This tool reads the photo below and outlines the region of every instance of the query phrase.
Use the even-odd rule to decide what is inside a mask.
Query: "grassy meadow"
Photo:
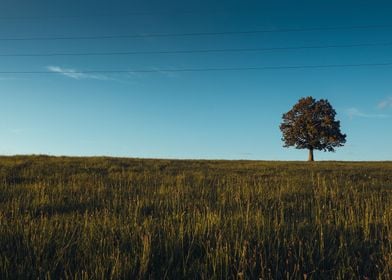
[[[76,158],[36,156],[0,157],[0,279],[248,279],[392,279],[392,162],[368,163],[314,162],[199,161],[129,159],[113,158]]]

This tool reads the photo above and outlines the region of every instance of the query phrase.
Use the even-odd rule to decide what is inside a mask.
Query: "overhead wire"
[[[72,36],[23,37],[13,38],[8,38],[0,37],[0,41],[11,41],[62,40],[86,40],[136,38],[163,37],[209,36],[230,35],[267,33],[290,32],[301,32],[314,31],[370,29],[391,28],[392,25],[357,25],[355,26],[317,27],[303,28],[293,28],[273,29],[234,31],[179,33],[154,33],[119,35]],[[236,52],[278,51],[287,50],[314,49],[337,48],[372,47],[377,46],[392,46],[391,42],[385,43],[368,43],[333,45],[298,46],[286,47],[243,48],[202,49],[200,50],[169,50],[147,51],[104,52],[86,52],[68,53],[64,52],[50,53],[32,53],[0,54],[0,57],[57,56],[88,56],[111,55],[162,54],[201,53]],[[143,69],[129,70],[125,69],[117,70],[109,70],[61,71],[62,74],[77,74],[100,73],[144,73],[167,72],[195,72],[218,71],[239,71],[262,70],[299,69],[317,69],[338,68],[361,67],[391,66],[392,62],[383,62],[379,63],[336,64],[316,65],[273,66],[237,67],[196,68],[162,69]],[[0,71],[0,74],[59,74],[59,72],[53,71]]]
[[[346,26],[324,27],[298,28],[284,28],[252,30],[232,31],[203,32],[169,33],[144,33],[134,34],[112,35],[77,36],[57,36],[35,37],[0,37],[0,41],[45,41],[68,40],[95,40],[118,39],[143,38],[164,37],[182,37],[205,36],[239,35],[269,33],[280,33],[316,31],[325,31],[348,30],[374,29],[387,28],[392,28],[392,25],[359,25],[357,26]]]
[[[222,71],[241,71],[264,70],[279,70],[302,69],[317,69],[340,68],[374,67],[392,66],[392,62],[378,62],[380,63],[337,64],[332,64],[304,65],[282,66],[265,66],[243,67],[226,67],[218,68],[220,67],[202,68],[176,68],[146,69],[133,69],[109,70],[111,69],[103,70],[89,70],[77,71],[63,70],[55,71],[51,70],[43,71],[0,71],[0,74],[99,74],[99,73],[103,74],[130,73],[152,73],[175,72],[199,72]]]
[[[151,54],[179,54],[202,53],[227,53],[234,52],[232,53],[245,52],[253,52],[276,51],[288,51],[292,50],[313,49],[347,48],[371,47],[384,46],[392,46],[391,41],[386,43],[368,43],[333,45],[293,46],[289,47],[274,47],[252,48],[233,48],[211,49],[187,50],[168,50],[146,51],[135,51],[113,52],[84,52],[68,53],[64,52],[42,53],[13,53],[8,54],[0,53],[0,57],[41,57],[64,56],[121,56],[128,55]]]
[[[200,9],[186,10],[173,10],[137,11],[117,13],[99,13],[65,15],[55,15],[51,14],[43,15],[34,15],[4,16],[0,16],[0,20],[41,20],[56,19],[60,19],[99,18],[114,18],[134,16],[143,16],[154,15],[152,16],[161,15],[173,15],[206,14],[228,13],[249,12],[258,12],[262,9],[252,8],[239,8],[234,9],[212,9],[204,10]]]

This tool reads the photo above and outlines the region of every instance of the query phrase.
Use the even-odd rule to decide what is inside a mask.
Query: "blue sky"
[[[250,67],[381,63],[392,62],[392,45],[362,47],[263,51],[258,52],[163,54],[145,54],[114,56],[72,56],[26,57],[0,56],[0,72],[38,71],[53,72],[44,74],[0,74],[0,154],[104,155],[113,156],[165,158],[299,160],[306,159],[306,151],[283,148],[279,128],[282,114],[290,109],[299,98],[306,96],[328,99],[336,110],[343,132],[347,134],[347,145],[333,153],[316,152],[316,159],[331,160],[392,160],[392,128],[392,101],[391,66],[317,69],[295,69],[207,72],[168,72],[161,69]],[[165,33],[184,33],[320,28],[327,27],[391,25],[392,4],[385,1],[330,1],[322,4],[317,1],[227,1],[53,1],[2,1],[0,11],[0,38],[65,37]],[[207,36],[159,37],[88,40],[0,40],[0,54],[24,54],[96,52],[159,51],[257,48],[340,45],[378,43],[391,43],[392,27],[324,30]],[[129,73],[71,73],[86,70],[129,70]],[[135,69],[155,70],[155,73],[135,73]]]

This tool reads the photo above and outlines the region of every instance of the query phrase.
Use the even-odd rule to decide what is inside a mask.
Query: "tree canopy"
[[[330,103],[325,99],[316,100],[312,97],[306,97],[300,99],[293,107],[292,109],[283,115],[283,121],[280,126],[283,135],[284,147],[288,147],[293,146],[298,149],[309,149],[309,160],[313,162],[313,150],[320,150],[334,152],[336,147],[343,146],[346,141],[346,135],[341,133],[340,128],[340,122],[335,119],[336,113]]]

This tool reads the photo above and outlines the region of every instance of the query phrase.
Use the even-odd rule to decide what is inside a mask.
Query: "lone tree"
[[[340,122],[335,120],[336,112],[332,107],[328,100],[321,99],[317,101],[312,97],[307,97],[299,100],[297,104],[294,105],[292,109],[283,115],[283,122],[281,123],[280,128],[283,134],[284,147],[294,146],[298,149],[309,149],[309,156],[308,161],[314,161],[313,150],[319,150],[335,152],[335,147],[343,146],[346,141],[346,135],[341,133],[340,128]]]

